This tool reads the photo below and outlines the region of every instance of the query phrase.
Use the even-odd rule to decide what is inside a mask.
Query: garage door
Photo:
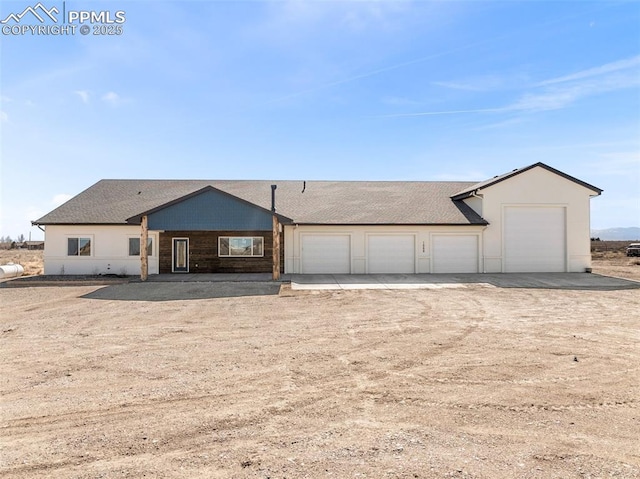
[[[478,273],[478,235],[434,235],[432,238],[432,273]]]
[[[350,265],[351,261],[350,252],[350,236],[346,235],[303,235],[301,240],[302,244],[301,259],[301,267],[302,273],[311,274],[346,274],[350,273]]]
[[[415,273],[415,240],[413,235],[368,235],[368,273],[372,274],[381,273]]]
[[[504,250],[505,272],[566,272],[565,225],[565,207],[506,207],[504,221]]]

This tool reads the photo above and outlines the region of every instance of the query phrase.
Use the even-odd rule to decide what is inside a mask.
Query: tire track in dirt
[[[408,404],[413,404],[431,408],[440,408],[474,410],[487,409],[511,412],[550,411],[571,411],[619,409],[623,408],[638,409],[638,400],[634,399],[615,401],[602,401],[593,403],[581,402],[569,404],[537,404],[533,403],[520,405],[508,405],[486,402],[475,404],[471,403],[440,401],[429,401],[422,398],[412,397],[408,397],[398,398],[388,394],[384,395],[376,395],[374,400],[384,403],[396,403],[401,400]]]
[[[302,398],[298,392],[296,400],[287,400],[274,393],[267,405],[251,405],[243,404],[241,415],[231,412],[220,418],[209,418],[195,427],[188,425],[178,430],[165,430],[153,441],[140,442],[138,437],[117,437],[118,445],[111,444],[111,450],[108,460],[112,462],[121,458],[145,454],[155,451],[162,454],[167,454],[192,450],[204,443],[232,441],[242,429],[255,428],[265,422],[272,422],[280,416],[292,414],[299,416],[299,412],[327,399],[322,395],[318,395],[316,390],[310,390]],[[157,400],[150,404],[124,404],[97,411],[92,410],[65,414],[64,417],[37,417],[14,420],[7,425],[0,428],[3,433],[10,433],[14,440],[23,434],[33,438],[32,427],[37,427],[38,434],[45,436],[52,435],[56,436],[59,430],[77,430],[81,428],[88,431],[95,431],[104,423],[115,421],[133,426],[136,419],[174,414],[177,403],[182,403],[196,414],[197,404],[189,405],[190,402],[198,403],[202,400],[220,396],[203,395],[165,400]],[[99,454],[84,451],[73,459],[35,464],[5,465],[2,471],[18,474],[24,474],[57,470],[71,466],[82,466],[107,459]],[[231,394],[223,396],[236,396]]]
[[[148,414],[157,414],[163,409],[172,409],[181,404],[196,403],[203,401],[211,402],[222,401],[226,398],[238,398],[238,392],[223,394],[206,394],[195,396],[150,399],[140,403],[125,403],[100,409],[90,409],[74,411],[53,416],[36,416],[13,419],[0,426],[0,431],[17,432],[27,427],[36,426],[58,426],[66,424],[76,424],[80,422],[98,422],[102,420],[116,420],[125,418],[130,415],[137,416]],[[266,409],[271,407],[273,411],[280,409],[285,410],[292,407],[286,402],[280,405],[266,405],[260,407]],[[291,401],[293,405],[304,406],[310,399],[303,398],[296,401]],[[272,393],[271,396],[280,397],[279,393]]]
[[[418,373],[414,374],[390,371],[390,374],[414,379],[419,377],[424,383],[447,384],[474,385],[497,385],[512,384],[516,385],[529,384],[541,384],[550,383],[554,384],[568,382],[591,381],[593,376],[576,376],[572,377],[564,376],[545,378],[502,379],[474,379],[452,378],[437,378]],[[639,371],[640,367],[634,368],[600,373],[598,377],[607,377],[624,375]]]

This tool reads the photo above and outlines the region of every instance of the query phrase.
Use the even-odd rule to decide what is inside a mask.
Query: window
[[[264,257],[264,241],[263,237],[219,237],[219,246],[218,253],[220,257]]]
[[[76,238],[68,238],[68,256],[91,256],[91,238],[82,238],[78,237]]]
[[[133,237],[129,239],[129,256],[140,256],[140,237]],[[153,247],[153,239],[149,236],[147,243],[147,255],[152,257]]]

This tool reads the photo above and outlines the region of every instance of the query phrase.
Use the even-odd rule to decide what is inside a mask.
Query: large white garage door
[[[415,273],[415,240],[413,235],[368,235],[368,273],[372,274],[381,273]]]
[[[434,235],[432,238],[432,273],[478,273],[478,235]]]
[[[346,235],[302,235],[301,267],[302,273],[311,274],[346,274],[350,273],[350,265],[351,261],[350,248],[350,236]]]
[[[566,272],[565,208],[561,207],[506,207],[504,219],[504,250],[505,272]]]

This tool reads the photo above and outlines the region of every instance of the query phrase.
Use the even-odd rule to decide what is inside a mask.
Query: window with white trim
[[[219,257],[264,257],[264,237],[226,237],[222,236],[219,237],[218,252]]]
[[[128,240],[128,248],[129,256],[140,256],[140,237],[130,237]],[[147,245],[147,256],[153,256],[153,238],[148,236]]]
[[[83,237],[67,237],[68,246],[67,251],[67,256],[91,256],[91,238]]]

